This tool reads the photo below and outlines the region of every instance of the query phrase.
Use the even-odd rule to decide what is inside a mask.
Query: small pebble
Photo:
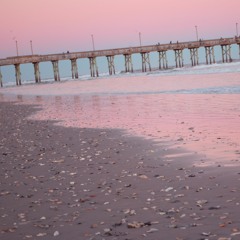
[[[55,231],[53,235],[54,237],[59,236],[59,232],[57,231]]]

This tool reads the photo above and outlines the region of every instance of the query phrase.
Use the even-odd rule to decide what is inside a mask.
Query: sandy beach
[[[0,211],[1,217],[1,239],[90,239],[94,240],[111,239],[123,240],[144,239],[170,239],[183,240],[204,239],[231,240],[240,239],[239,205],[240,201],[239,187],[240,175],[240,94],[205,94],[207,90],[234,88],[239,86],[239,73],[209,74],[210,75],[169,76],[165,77],[151,76],[100,79],[88,81],[69,81],[58,84],[44,84],[0,89],[0,115],[1,137],[0,141],[1,173]]]

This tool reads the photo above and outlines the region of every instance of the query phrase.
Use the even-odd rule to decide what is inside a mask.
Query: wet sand
[[[137,94],[150,85],[144,79],[134,94],[103,94],[103,89],[111,92],[110,88],[125,91],[127,86],[123,78],[121,83],[115,81],[115,86],[101,83],[111,83],[109,79],[90,82],[76,82],[6,89],[6,94],[0,96],[0,117],[1,134],[0,142],[1,184],[0,201],[1,231],[0,238],[4,240],[11,239],[117,239],[121,240],[150,239],[172,239],[181,240],[206,239],[229,240],[240,239],[240,228],[239,211],[240,197],[239,190],[240,172],[239,121],[240,115],[239,94],[191,94],[154,94],[151,87],[143,94]],[[204,82],[204,87],[219,85],[238,84],[237,77],[226,82],[217,80]],[[176,90],[175,79],[171,77],[166,88]],[[92,92],[84,93],[88,84],[93,86]],[[185,87],[191,83],[190,77],[185,78]],[[81,94],[69,91],[77,86]],[[129,87],[133,89],[135,78],[131,79]],[[46,89],[53,95],[44,97]],[[198,81],[193,84],[201,85]],[[92,94],[95,89],[98,93]]]
[[[43,110],[34,115],[30,119],[43,120],[59,120],[58,125],[69,127],[85,128],[83,127],[100,128],[125,129],[130,134],[137,136],[164,141],[171,141],[175,147],[181,147],[205,155],[205,165],[218,165],[239,166],[240,136],[240,94],[219,94],[214,92],[220,89],[228,89],[239,88],[240,82],[240,73],[225,73],[166,76],[159,76],[155,74],[145,76],[106,78],[102,78],[84,81],[67,81],[59,83],[30,85],[0,89],[0,100],[4,101],[13,100],[24,103],[40,105]],[[203,93],[211,91],[211,94]]]

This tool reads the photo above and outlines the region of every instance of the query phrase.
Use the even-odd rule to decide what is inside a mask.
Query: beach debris
[[[181,141],[185,140],[181,137],[177,139],[177,141]]]
[[[204,204],[208,203],[208,200],[197,200],[196,203],[198,207],[203,207]]]
[[[29,235],[25,235],[25,238],[30,239],[28,238],[33,238],[33,235],[27,234]]]
[[[108,236],[112,236],[112,229],[110,228],[105,228],[104,230],[104,234]]]
[[[61,160],[54,160],[51,162],[56,163],[63,163],[64,161],[64,159],[59,159]]]
[[[145,224],[142,222],[133,221],[132,223],[128,223],[127,226],[129,228],[140,228],[144,226]]]
[[[235,236],[240,235],[240,230],[239,232],[235,232],[231,234],[231,236]]]
[[[207,209],[209,210],[217,210],[221,208],[221,206],[217,205],[219,206],[212,206]]]
[[[195,174],[192,174],[188,175],[188,177],[196,177],[196,175]]]
[[[147,232],[147,233],[151,233],[159,231],[159,229],[155,228],[150,228]]]
[[[126,209],[125,211],[124,209],[124,214],[127,214],[131,216],[136,215],[136,211],[132,209]]]
[[[183,167],[181,167],[176,170],[185,170],[185,168]]]
[[[4,191],[0,193],[0,196],[5,196],[10,194],[10,191]]]
[[[39,233],[35,236],[39,237],[42,237],[47,235],[47,233],[43,232],[41,233]]]
[[[53,234],[54,237],[60,236],[58,235],[60,234],[59,231],[55,231]]]
[[[211,234],[211,232],[202,232],[201,235],[204,236],[210,236]]]
[[[17,227],[10,227],[8,228],[4,228],[0,230],[1,233],[14,233],[17,229]]]
[[[147,179],[149,178],[145,175],[141,174],[139,176],[140,179]]]
[[[168,192],[174,189],[173,187],[169,187],[163,190],[166,192]]]

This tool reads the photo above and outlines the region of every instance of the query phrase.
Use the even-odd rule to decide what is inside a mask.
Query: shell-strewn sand
[[[85,82],[71,82],[1,89],[0,98],[0,116],[1,137],[0,142],[1,186],[0,199],[1,239],[90,239],[94,240],[111,239],[127,240],[134,239],[174,239],[178,240],[209,239],[225,240],[240,239],[239,207],[240,203],[239,185],[240,177],[240,113],[240,94],[163,94],[158,91],[175,91],[183,88],[218,87],[238,85],[239,81],[235,75],[226,74],[221,77],[216,75],[209,76],[201,84],[199,75],[192,80],[184,75],[184,79],[168,78],[169,82],[162,86],[162,78],[130,78],[129,86],[126,79],[107,79]]]
[[[0,143],[1,165],[1,191],[0,195],[1,207],[1,239],[51,239],[55,237],[61,239],[165,239],[238,239],[240,233],[239,222],[239,186],[240,172],[238,168],[210,167],[204,168],[193,166],[201,160],[201,156],[191,154],[175,149],[169,149],[165,142],[162,147],[149,140],[145,140],[135,137],[128,137],[125,132],[118,130],[68,128],[54,125],[53,121],[45,121],[27,120],[28,115],[37,111],[33,106],[19,105],[8,103],[1,103],[0,107],[1,119],[1,139]]]

